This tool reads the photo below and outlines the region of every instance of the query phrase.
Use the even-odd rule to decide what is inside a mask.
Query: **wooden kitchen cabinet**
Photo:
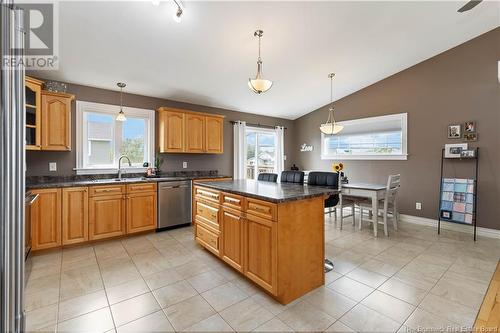
[[[43,81],[42,81],[26,76],[25,79],[25,95],[26,135],[26,150],[41,150],[41,94]]]
[[[126,233],[126,206],[125,195],[107,195],[106,194],[89,197],[89,239],[94,240],[103,239],[123,235]]]
[[[64,151],[71,151],[71,103],[75,96],[69,94],[52,92],[46,91],[42,91],[41,96],[42,107],[41,114],[41,150]]]
[[[247,245],[245,248],[245,275],[250,279],[275,296],[277,293],[277,223],[273,221],[258,217],[251,214],[247,214],[245,224],[245,242]]]
[[[126,218],[127,222],[126,227],[127,234],[141,232],[156,229],[157,221],[157,194],[156,190],[157,188],[155,183],[149,183],[147,184],[132,184],[127,186],[127,192],[126,207],[127,211]]]
[[[32,190],[31,193],[39,195],[38,199],[32,207],[31,215],[32,245],[32,250],[38,250],[47,249],[60,246],[61,244],[61,189],[52,188],[50,189],[44,189]]]
[[[227,263],[237,270],[243,272],[244,268],[244,250],[245,246],[244,239],[244,228],[242,215],[240,211],[230,209],[223,206],[222,211],[221,224],[222,234],[222,259]]]
[[[190,111],[186,110],[162,107],[158,109],[158,137],[159,149],[161,153],[203,153],[218,154],[223,153],[223,124],[224,116]]]
[[[183,112],[169,111],[159,112],[159,123],[158,127],[159,135],[159,148],[161,153],[170,152],[177,153],[185,151],[185,115]]]
[[[186,114],[185,143],[186,143],[185,152],[190,153],[201,153],[205,152],[205,116],[198,114]]]
[[[71,187],[62,189],[62,244],[65,245],[75,244],[85,242],[89,240],[88,215],[88,187]]]
[[[205,122],[205,150],[207,153],[222,154],[223,152],[223,118],[219,117],[207,116]]]

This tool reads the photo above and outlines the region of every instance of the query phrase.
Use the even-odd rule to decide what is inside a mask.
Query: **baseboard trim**
[[[428,226],[437,228],[438,220],[415,216],[410,215],[400,214],[401,221],[409,223]],[[445,221],[441,221],[441,228],[445,230],[450,230],[469,234],[473,234],[473,227],[468,225],[464,225]],[[481,227],[477,227],[476,230],[478,236],[500,239],[500,230]]]

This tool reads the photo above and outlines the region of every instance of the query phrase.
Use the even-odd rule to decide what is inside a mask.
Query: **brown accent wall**
[[[436,219],[438,213],[440,162],[441,150],[446,143],[457,143],[463,141],[447,139],[447,125],[471,120],[477,122],[478,141],[469,145],[480,148],[478,198],[478,226],[500,229],[500,85],[497,77],[498,67],[497,63],[500,59],[500,27],[483,35],[339,100],[335,104],[337,121],[408,112],[408,161],[343,161],[347,175],[352,182],[371,182],[386,183],[389,174],[402,173],[400,200],[402,213]],[[294,124],[295,128],[294,154],[297,165],[306,170],[330,170],[333,161],[320,160],[320,136],[319,125],[327,119],[327,107],[325,106],[296,120]],[[460,177],[470,176],[473,169],[470,161],[453,161],[447,164],[448,175]],[[303,143],[314,144],[314,152],[299,152],[299,146]],[[415,209],[415,202],[422,202],[422,211]],[[336,77],[341,78],[343,73],[339,72]]]
[[[166,106],[216,114],[221,114],[227,116],[224,120],[224,154],[220,155],[206,154],[161,154],[163,161],[161,169],[165,171],[194,170],[218,170],[220,174],[233,175],[233,136],[231,120],[240,120],[252,123],[258,123],[268,125],[279,125],[287,127],[285,134],[285,154],[289,155],[293,147],[292,143],[293,121],[282,119],[209,107],[178,102],[133,94],[124,94],[123,99],[125,106],[149,109],[155,109],[161,106]],[[27,175],[68,175],[75,174],[76,158],[76,129],[75,117],[76,102],[72,103],[72,150],[68,152],[27,151]],[[110,104],[119,105],[119,92],[78,85],[68,84],[68,92],[76,95],[76,100]],[[48,162],[57,162],[57,172],[49,172]],[[188,161],[188,169],[182,168],[182,161]],[[292,159],[288,158],[284,167],[289,168],[288,163]]]

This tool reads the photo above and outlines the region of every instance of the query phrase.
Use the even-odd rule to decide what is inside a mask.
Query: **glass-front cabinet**
[[[41,99],[42,81],[26,76],[25,81],[25,102],[26,124],[26,150],[41,150]]]

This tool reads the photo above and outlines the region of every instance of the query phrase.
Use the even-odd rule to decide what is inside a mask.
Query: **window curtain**
[[[284,127],[280,126],[276,126],[275,128],[276,140],[276,174],[277,172],[279,179],[281,175],[281,173],[284,169]]]
[[[246,170],[245,166],[246,162],[246,123],[242,121],[238,121],[233,124],[234,142],[234,162],[233,179],[246,179]]]

